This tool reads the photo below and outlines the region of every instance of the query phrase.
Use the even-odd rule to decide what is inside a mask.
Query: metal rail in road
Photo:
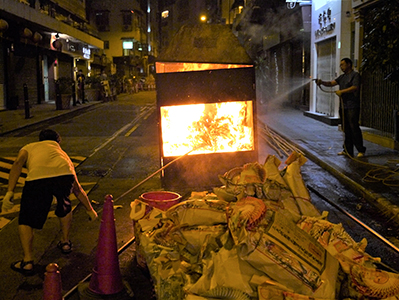
[[[318,190],[312,186],[308,184],[307,187],[309,191],[341,213],[343,214],[342,219],[345,217],[353,221],[360,226],[366,231],[374,238],[379,241],[384,245],[392,250],[399,258],[399,248],[382,235],[368,225],[364,222],[342,207],[342,206],[338,205],[333,201],[325,196]],[[381,268],[394,273],[399,273],[399,271],[394,269],[383,262],[377,263]]]

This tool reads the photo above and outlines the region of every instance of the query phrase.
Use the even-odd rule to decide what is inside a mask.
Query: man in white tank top
[[[24,255],[23,259],[13,263],[10,267],[14,270],[28,276],[34,274],[33,253],[33,243],[34,229],[42,229],[46,220],[52,204],[54,196],[57,200],[57,205],[55,213],[59,219],[62,232],[62,236],[60,241],[57,246],[65,254],[72,252],[72,244],[68,237],[72,219],[72,211],[71,202],[69,197],[72,192],[84,207],[91,220],[97,219],[97,213],[93,208],[87,195],[81,186],[77,178],[74,166],[68,155],[61,149],[60,144],[61,139],[58,133],[49,129],[40,132],[39,138],[39,142],[31,143],[21,148],[17,157],[10,171],[8,187],[8,191],[3,200],[2,211],[10,210],[13,205],[12,199],[14,190],[23,167],[25,164],[28,171],[22,193],[19,217],[19,233]]]

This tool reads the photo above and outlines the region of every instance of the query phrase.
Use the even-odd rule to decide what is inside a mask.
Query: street
[[[7,136],[1,137],[0,157],[12,161],[16,156],[20,148],[27,143],[37,141],[40,130],[47,127],[58,131],[62,137],[61,147],[74,159],[79,180],[86,191],[100,217],[105,196],[110,193],[114,199],[115,222],[119,249],[134,236],[130,215],[130,203],[144,192],[162,189],[159,175],[149,179],[127,194],[128,191],[160,168],[156,106],[156,91],[147,91],[125,97],[121,100],[97,104],[94,108],[76,116],[21,130]],[[54,216],[50,216],[43,230],[36,232],[34,247],[35,262],[38,273],[32,277],[25,277],[9,269],[11,262],[21,259],[22,254],[17,231],[17,209],[10,214],[0,214],[10,221],[0,230],[1,264],[0,300],[17,299],[42,299],[42,288],[45,266],[55,261],[61,268],[63,291],[66,292],[72,289],[92,271],[93,263],[98,239],[99,221],[89,222],[80,205],[75,209],[71,235],[74,251],[68,255],[63,255],[56,246],[60,237],[59,224]],[[356,195],[348,191],[330,174],[309,160],[302,168],[304,180],[311,189],[312,200],[320,211],[326,210],[330,211],[331,222],[342,223],[344,227],[357,242],[365,236],[368,240],[372,256],[382,257],[382,262],[393,268],[399,257],[397,253],[363,228],[349,219],[337,209],[323,200],[323,196],[338,203],[337,198],[347,204],[351,201],[366,206]],[[148,274],[134,266],[134,245],[119,257],[124,278],[129,284],[137,299],[151,299],[152,292]],[[276,154],[263,139],[259,139],[259,162],[263,164],[266,154]],[[370,223],[381,224],[372,210],[367,214],[363,209],[360,216]],[[0,185],[0,194],[5,195],[6,185],[3,181]],[[191,191],[182,189],[174,191],[184,196]],[[18,189],[17,193],[21,192],[22,182]]]
[[[160,181],[155,178],[149,180],[118,201],[119,196],[159,168],[158,141],[155,108],[155,92],[147,92],[132,95],[125,100],[101,104],[84,114],[55,124],[41,124],[38,128],[16,132],[13,137],[2,138],[0,156],[11,158],[16,156],[20,148],[27,143],[37,141],[40,130],[47,127],[58,131],[62,138],[61,147],[72,157],[84,157],[83,161],[76,168],[80,182],[87,192],[100,217],[105,195],[110,194],[117,200],[114,204],[118,243],[118,248],[133,237],[132,222],[130,218],[130,202],[146,191],[160,189]],[[39,275],[26,278],[8,268],[12,262],[22,258],[22,253],[17,232],[17,212],[3,216],[11,220],[0,232],[1,262],[0,299],[42,299],[41,288],[45,266],[54,261],[60,266],[63,282],[63,290],[67,291],[72,288],[81,280],[91,273],[98,237],[99,221],[89,223],[84,212],[78,207],[74,212],[74,219],[71,231],[74,252],[64,257],[56,246],[60,236],[58,220],[54,216],[49,218],[42,231],[36,231],[34,246],[35,264],[38,264]],[[2,182],[0,193],[5,195],[6,185]],[[16,194],[21,192],[20,186]],[[72,202],[77,205],[77,199]]]

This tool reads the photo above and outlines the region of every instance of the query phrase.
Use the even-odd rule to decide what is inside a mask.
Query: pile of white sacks
[[[300,168],[307,161],[301,154],[293,153],[287,160],[283,169],[279,169],[281,163],[275,156],[269,155],[264,164],[250,163],[233,169],[219,177],[223,186],[214,188],[213,193],[203,192],[193,192],[190,198],[164,211],[151,207],[138,199],[131,203],[131,214],[134,224],[138,247],[137,252],[138,263],[149,268],[158,300],[183,299],[191,300],[204,299],[274,299],[365,299],[370,298],[399,299],[399,275],[376,269],[377,259],[364,252],[368,242],[364,239],[358,243],[351,238],[340,224],[333,224],[327,220],[328,212],[320,213],[313,205],[301,175]]]

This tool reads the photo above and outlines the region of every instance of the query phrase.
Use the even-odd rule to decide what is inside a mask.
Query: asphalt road
[[[122,198],[120,196],[154,172],[159,169],[158,134],[155,110],[155,92],[143,92],[119,101],[100,104],[93,109],[69,119],[53,121],[14,133],[8,137],[2,137],[0,152],[0,157],[15,157],[22,146],[30,142],[37,141],[40,130],[44,128],[50,128],[59,132],[62,138],[61,146],[71,157],[78,156],[85,158],[76,168],[79,179],[83,186],[90,186],[89,195],[94,207],[101,216],[105,196],[109,194],[113,196],[118,249],[133,237],[133,228],[130,216],[130,202],[139,197],[142,192],[161,189],[159,177],[150,179]],[[22,258],[22,253],[17,232],[17,212],[5,216],[11,220],[0,232],[1,265],[0,270],[0,300],[15,299],[42,299],[42,289],[44,270],[49,263],[54,262],[58,264],[61,270],[63,291],[68,291],[73,288],[92,271],[98,239],[100,221],[88,222],[86,215],[78,205],[74,212],[74,219],[70,235],[75,249],[70,255],[62,255],[56,246],[60,236],[58,220],[49,217],[43,230],[35,232],[34,255],[38,274],[32,277],[24,277],[8,268],[12,262]],[[121,264],[121,269],[129,266],[131,259],[125,258]],[[5,195],[6,187],[3,183],[0,187],[0,193]],[[151,299],[141,291],[143,299]],[[151,294],[151,290],[145,289]]]

